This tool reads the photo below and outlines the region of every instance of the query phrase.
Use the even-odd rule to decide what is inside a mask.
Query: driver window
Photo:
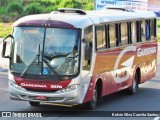
[[[93,41],[93,28],[94,27],[91,26],[87,27],[84,31],[84,45],[85,43],[84,47],[83,62],[83,70],[88,71],[91,69],[91,64],[92,60],[91,57],[92,59],[92,54],[93,44],[92,39]]]

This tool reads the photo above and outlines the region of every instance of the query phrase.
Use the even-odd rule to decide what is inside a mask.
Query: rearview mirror
[[[5,40],[10,37],[11,38],[13,39],[13,37],[10,33],[10,35],[6,36],[3,41],[3,43],[2,56],[4,58],[10,58],[10,57],[5,55],[6,51],[7,43]]]
[[[4,58],[11,58],[9,56],[5,56],[7,43],[6,41],[4,42],[3,43],[2,56]]]

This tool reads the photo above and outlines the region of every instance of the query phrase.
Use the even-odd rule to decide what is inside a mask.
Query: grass
[[[3,38],[9,34],[11,34],[12,28],[12,23],[0,23],[0,37]]]
[[[158,31],[158,41],[160,44],[160,20],[157,21]]]
[[[157,21],[157,25],[160,29],[160,20]]]
[[[158,41],[160,44],[160,29],[159,27],[158,37]]]

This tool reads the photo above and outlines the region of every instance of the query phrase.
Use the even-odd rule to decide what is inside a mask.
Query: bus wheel
[[[91,109],[95,108],[96,105],[98,100],[98,96],[97,85],[96,86],[94,89],[93,96],[92,100],[86,103],[86,107],[89,109]]]
[[[29,101],[30,105],[33,106],[39,106],[40,104],[40,102],[37,102]]]
[[[138,88],[138,77],[137,72],[134,77],[133,85],[128,89],[128,93],[131,95],[133,95],[137,92]]]

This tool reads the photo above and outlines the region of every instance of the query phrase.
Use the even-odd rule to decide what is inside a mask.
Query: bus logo
[[[22,84],[20,85],[24,87],[28,87],[41,88],[47,88],[47,86],[45,85],[33,84],[20,83]]]
[[[114,71],[115,73],[117,69],[118,71],[118,68],[120,61],[125,53],[132,51],[135,52],[136,51],[136,47],[134,46],[130,46],[128,47],[127,47],[123,50],[122,51],[119,55],[115,63],[114,67]],[[127,80],[128,78],[129,80],[129,73],[127,70],[126,74],[127,75],[121,78],[118,76],[113,75],[114,81],[117,83],[121,83]],[[121,64],[122,65],[128,67],[129,65],[131,69],[134,61],[134,57],[136,56],[133,56]]]
[[[153,47],[149,48],[144,48],[146,49],[139,48],[137,52],[137,56],[139,57],[148,55],[156,53],[157,49],[156,51],[156,47]]]

